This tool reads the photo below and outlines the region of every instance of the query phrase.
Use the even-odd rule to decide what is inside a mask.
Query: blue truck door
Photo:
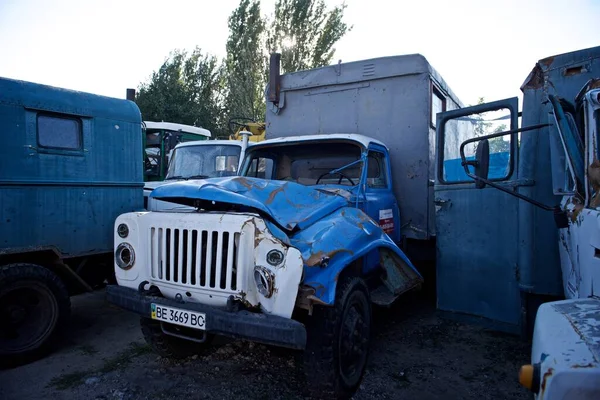
[[[373,144],[368,148],[367,159],[366,182],[365,192],[366,198],[365,212],[379,224],[392,240],[398,243],[400,239],[400,220],[398,204],[394,195],[392,186],[390,169],[389,156],[387,151],[384,147]]]
[[[460,144],[469,138],[518,128],[518,98],[512,98],[437,114],[437,163],[436,167],[435,198],[437,261],[437,307],[445,314],[475,319],[495,329],[517,333],[520,329],[520,294],[518,282],[518,199],[491,187],[477,189],[472,179],[467,176],[461,163]],[[519,137],[515,134],[490,140],[490,158],[489,179],[513,187],[518,186],[517,155]],[[473,160],[478,142],[466,146],[464,150],[467,160]]]

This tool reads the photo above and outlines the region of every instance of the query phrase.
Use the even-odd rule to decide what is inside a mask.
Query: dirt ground
[[[151,352],[141,337],[138,317],[105,304],[103,290],[73,298],[73,315],[71,325],[59,349],[49,356],[31,364],[0,372],[0,399],[212,399],[307,399],[302,371],[301,356],[298,352],[240,341],[217,340],[207,355],[178,362],[161,358]],[[373,341],[368,369],[355,399],[528,399],[530,394],[517,383],[517,372],[520,365],[528,362],[530,345],[516,337],[490,332],[480,328],[442,319],[437,316],[432,305],[424,303],[418,294],[407,296],[391,309],[376,309]]]

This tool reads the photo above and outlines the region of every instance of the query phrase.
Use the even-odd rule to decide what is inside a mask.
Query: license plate
[[[157,320],[183,326],[202,330],[206,330],[206,318],[204,313],[190,311],[151,303],[151,319]]]

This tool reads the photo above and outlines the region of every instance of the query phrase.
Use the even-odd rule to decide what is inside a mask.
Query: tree
[[[351,29],[343,20],[343,16],[346,5],[337,6],[327,12],[324,0],[278,0],[275,4],[275,11],[274,18],[269,29],[267,40],[267,48],[269,52],[281,52],[281,64],[282,72],[290,72],[329,65],[333,57],[335,50],[334,45]]]
[[[265,22],[260,12],[260,0],[241,0],[239,5],[230,16],[228,21],[229,35],[226,46],[227,54],[225,64],[227,86],[226,105],[228,117],[246,117],[260,120],[264,119],[265,108],[264,93],[265,80],[264,75],[265,66],[264,45]]]
[[[141,111],[144,120],[163,121],[173,122],[204,127],[216,134],[220,132],[222,111],[221,68],[217,64],[217,59],[213,56],[203,54],[200,48],[196,48],[188,57],[188,52],[176,50],[172,52],[159,69],[153,73],[149,81],[141,84],[136,97],[136,102]]]

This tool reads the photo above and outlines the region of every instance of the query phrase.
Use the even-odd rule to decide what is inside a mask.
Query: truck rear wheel
[[[0,325],[0,357],[9,365],[31,361],[43,355],[51,348],[58,336],[60,329],[69,318],[70,310],[70,301],[67,289],[59,277],[49,270],[41,266],[30,264],[11,264],[0,268],[0,315],[3,319]]]
[[[355,277],[349,277],[339,284],[337,289],[335,305],[331,307],[315,306],[312,315],[307,323],[307,342],[305,354],[305,372],[311,394],[317,397],[338,398],[348,398],[352,396],[359,386],[365,371],[368,357],[371,328],[371,306],[368,288],[362,279]]]
[[[165,358],[181,359],[201,353],[208,348],[214,336],[206,332],[206,337],[205,341],[201,343],[190,340],[177,337],[164,333],[159,322],[151,319],[142,317],[140,323],[143,335],[146,341],[156,353]]]

